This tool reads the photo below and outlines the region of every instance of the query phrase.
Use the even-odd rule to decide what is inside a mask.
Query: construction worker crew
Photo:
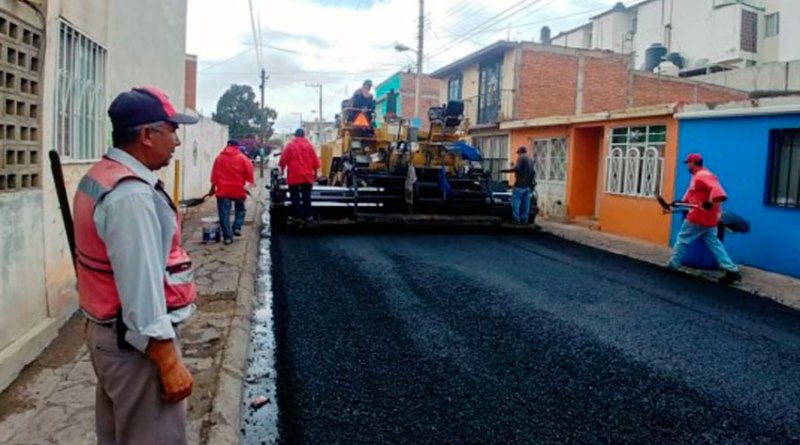
[[[514,223],[525,225],[529,223],[530,205],[532,190],[535,185],[535,174],[533,165],[533,161],[527,154],[527,148],[524,146],[519,146],[516,152],[518,156],[516,161],[510,169],[501,170],[502,173],[515,173],[515,181],[512,193],[512,215]]]
[[[683,198],[679,203],[685,203],[693,206],[686,216],[674,246],[672,255],[667,266],[672,269],[678,269],[688,246],[700,237],[715,257],[720,267],[725,271],[725,275],[718,280],[723,284],[731,284],[742,279],[738,268],[733,262],[717,235],[717,228],[722,215],[722,202],[727,201],[727,196],[718,179],[712,172],[705,168],[703,159],[700,154],[693,153],[688,155],[685,162],[692,176],[689,187]]]
[[[286,172],[287,182],[289,188],[294,218],[303,223],[312,221],[311,190],[320,170],[320,162],[312,145],[305,137],[304,129],[297,129],[294,134],[295,138],[287,144],[280,157],[279,166],[282,173]]]
[[[186,444],[186,399],[192,392],[193,378],[182,361],[176,326],[190,317],[195,309],[196,288],[193,280],[191,260],[181,246],[181,226],[178,214],[155,171],[167,166],[180,141],[176,132],[179,125],[197,123],[197,118],[177,113],[163,92],[155,88],[136,88],[118,95],[109,107],[114,147],[81,178],[75,198],[74,214],[78,287],[81,308],[87,319],[86,342],[97,379],[96,398],[96,432],[99,445]]]
[[[246,188],[248,184],[255,185],[254,170],[251,160],[240,150],[238,141],[232,139],[228,141],[226,146],[215,160],[211,175],[211,188],[207,196],[215,195],[217,200],[219,218],[225,246],[231,244],[234,236],[241,236],[241,231],[246,213],[245,202],[248,192]],[[233,226],[231,228],[230,215],[231,204],[235,207],[235,214]]]

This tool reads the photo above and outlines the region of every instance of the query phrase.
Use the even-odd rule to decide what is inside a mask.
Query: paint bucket
[[[218,217],[207,217],[201,218],[202,228],[202,241],[204,244],[220,242],[221,238],[221,231]]]

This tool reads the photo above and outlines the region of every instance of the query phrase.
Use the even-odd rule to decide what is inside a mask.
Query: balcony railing
[[[479,125],[494,124],[514,119],[514,90],[499,90],[493,92],[482,94],[464,99],[465,110],[465,114],[470,125]]]

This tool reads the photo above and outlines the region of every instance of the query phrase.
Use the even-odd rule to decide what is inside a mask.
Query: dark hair
[[[694,161],[694,164],[699,167],[703,167],[704,166],[704,162],[703,159],[699,159],[701,160]]]
[[[294,136],[297,137],[304,137],[305,135],[305,133],[303,129],[298,129],[294,132]]]
[[[227,145],[233,145],[238,146],[239,144],[239,142],[235,139],[230,139],[227,141]]]
[[[149,123],[127,128],[114,128],[112,131],[112,143],[115,148],[123,148],[132,144],[137,140],[142,129],[149,128],[155,128],[160,126],[161,122],[157,122],[153,123]]]
[[[121,148],[125,147],[131,144],[136,141],[143,126],[135,126],[137,127],[120,128],[122,129],[114,128],[112,131],[112,142],[114,147]]]

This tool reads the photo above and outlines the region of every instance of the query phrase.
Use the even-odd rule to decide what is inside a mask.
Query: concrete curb
[[[255,295],[255,285],[263,207],[261,192],[254,197],[254,221],[251,231],[252,235],[247,242],[243,267],[238,286],[235,312],[228,330],[220,371],[217,381],[217,389],[212,402],[212,409],[207,421],[211,423],[202,443],[215,445],[240,444],[242,439],[240,427],[241,421],[241,405],[250,331],[251,316]]]

